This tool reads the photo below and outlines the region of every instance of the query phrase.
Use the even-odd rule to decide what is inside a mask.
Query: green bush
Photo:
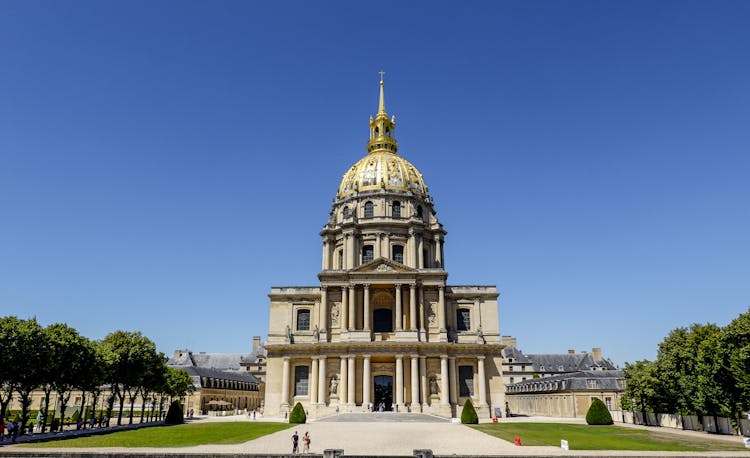
[[[291,412],[289,418],[289,423],[294,424],[301,424],[306,423],[306,414],[303,407],[301,403],[297,402]]]
[[[599,398],[593,398],[592,403],[586,415],[586,422],[590,425],[613,425],[613,420],[605,404]]]
[[[184,423],[184,418],[182,405],[176,400],[171,403],[166,416],[165,420],[165,424],[171,425],[175,425]]]
[[[470,399],[467,399],[463,406],[461,414],[461,424],[478,424],[478,417],[475,409]]]
[[[77,423],[80,418],[80,414],[78,410],[75,410],[71,417],[71,421],[74,423]]]

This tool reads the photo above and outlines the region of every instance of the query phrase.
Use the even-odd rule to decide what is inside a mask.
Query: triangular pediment
[[[417,272],[417,270],[391,260],[382,257],[362,265],[351,271],[353,273],[373,272],[380,273],[380,272],[387,273],[410,273]]]

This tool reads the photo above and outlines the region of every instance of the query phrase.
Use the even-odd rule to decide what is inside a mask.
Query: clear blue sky
[[[365,153],[369,115],[376,112],[378,69],[386,70],[387,111],[397,116],[400,152],[422,171],[446,230],[446,266],[451,284],[496,284],[500,292],[501,333],[515,336],[526,353],[600,348],[617,363],[655,357],[657,343],[673,328],[696,322],[727,323],[750,306],[750,2],[631,1],[615,2],[353,2],[0,1],[0,315],[36,316],[43,325],[64,320],[92,339],[117,329],[141,330],[167,354],[180,347],[209,352],[247,352],[253,335],[267,335],[268,295],[271,285],[315,285],[320,267],[320,232],[342,174]]]

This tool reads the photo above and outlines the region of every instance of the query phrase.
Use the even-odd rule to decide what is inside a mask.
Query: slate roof
[[[244,382],[254,384],[260,384],[259,380],[253,375],[248,372],[230,371],[222,371],[213,369],[190,366],[172,366],[176,369],[185,370],[192,379],[194,387],[202,387],[202,378],[211,378],[220,380]]]
[[[243,371],[242,365],[255,363],[259,357],[265,357],[265,349],[259,349],[250,353],[194,353],[188,350],[182,350],[168,359],[167,364],[171,366],[189,366],[214,369],[226,371]]]
[[[531,354],[527,355],[533,364],[533,370],[536,372],[564,372],[587,371],[595,368],[599,368],[603,370],[617,370],[616,366],[608,359],[604,359],[594,360],[592,353],[575,353],[573,354]]]
[[[513,363],[531,363],[532,361],[520,350],[515,347],[506,347],[500,351],[504,359],[512,358],[514,359]]]
[[[575,390],[576,391],[599,390],[607,390],[622,391],[624,388],[624,379],[623,372],[619,370],[613,370],[609,371],[580,371],[548,377],[530,379],[506,386],[507,393],[551,392]]]

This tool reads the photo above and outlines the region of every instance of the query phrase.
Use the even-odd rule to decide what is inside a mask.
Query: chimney
[[[259,349],[260,349],[261,343],[261,337],[259,336],[253,336],[252,346],[252,350],[255,351]]]
[[[568,354],[571,355],[575,354],[575,350],[573,349],[568,349]]]
[[[517,347],[517,339],[511,336],[502,336],[501,339],[501,343],[507,347]]]
[[[602,360],[602,353],[601,348],[597,347],[592,349],[592,356],[594,361],[597,361]]]

